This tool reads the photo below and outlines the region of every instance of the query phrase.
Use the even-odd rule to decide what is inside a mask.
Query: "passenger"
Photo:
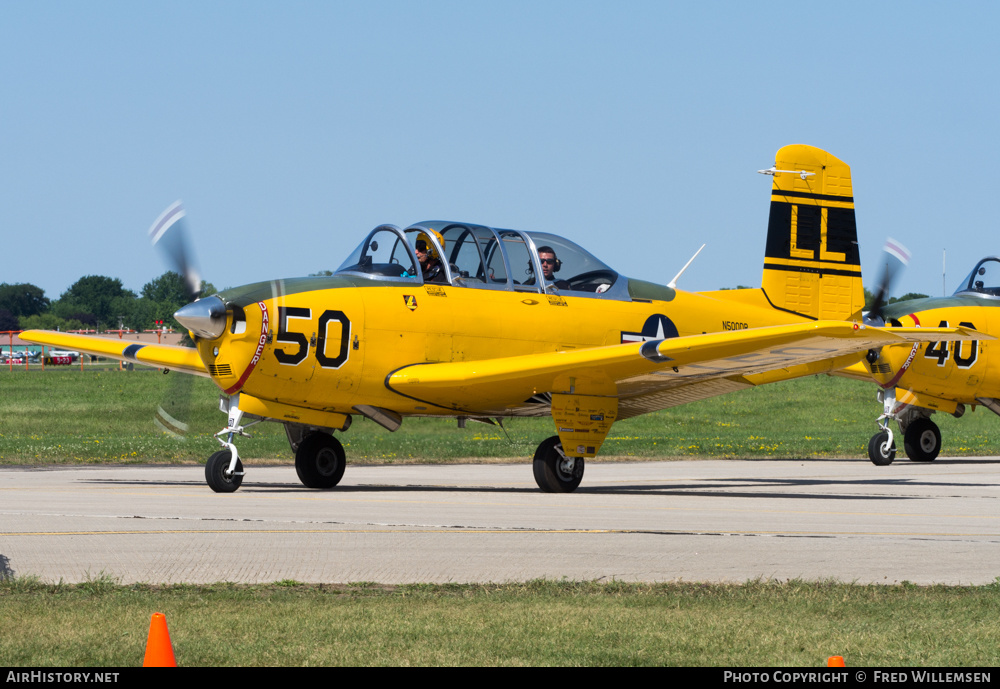
[[[422,276],[425,283],[432,282],[446,283],[447,279],[439,256],[432,243],[428,240],[427,235],[421,232],[415,243],[415,250],[421,269]],[[435,232],[443,251],[445,242],[441,235]]]

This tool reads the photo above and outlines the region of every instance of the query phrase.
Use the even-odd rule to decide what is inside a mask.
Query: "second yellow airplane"
[[[23,332],[24,340],[210,377],[221,390],[229,424],[217,435],[223,447],[206,462],[206,480],[213,491],[230,493],[240,486],[245,472],[234,442],[248,418],[284,423],[301,483],[312,488],[332,488],[345,471],[346,453],[334,434],[347,431],[354,415],[365,416],[393,432],[409,416],[441,416],[488,421],[516,416],[552,416],[556,434],[540,443],[533,459],[534,479],[544,492],[570,492],[581,483],[586,459],[596,456],[614,421],[765,383],[839,369],[857,362],[866,350],[898,343],[973,338],[966,328],[873,328],[862,324],[863,294],[850,167],[817,147],[795,145],[781,148],[769,173],[773,182],[761,289],[691,292],[624,276],[578,245],[554,234],[495,228],[463,222],[431,221],[404,228],[383,224],[370,232],[333,275],[262,282],[221,292],[184,306],[175,317],[190,330],[197,348],[133,344],[111,339],[42,331]],[[151,232],[159,237],[184,215],[177,205],[163,214]]]

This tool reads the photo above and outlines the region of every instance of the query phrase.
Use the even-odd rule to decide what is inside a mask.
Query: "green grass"
[[[269,586],[120,586],[99,577],[91,582],[72,586],[17,579],[0,583],[0,666],[136,666],[141,663],[151,612],[164,612],[179,666],[439,665],[732,666],[823,666],[830,655],[843,655],[849,666],[994,666],[1000,659],[1000,585],[969,587],[861,586],[837,583],[751,582],[742,585],[583,583],[542,581],[500,585],[418,585],[383,587],[364,583],[332,586],[280,582]]]
[[[209,380],[175,374],[165,376],[151,370],[85,369],[10,370],[0,368],[0,462],[10,464],[63,463],[99,463],[202,462],[219,447],[212,435],[223,427],[226,418],[218,411],[219,392]],[[863,457],[881,407],[874,399],[875,385],[829,376],[815,376],[722,396],[616,423],[600,453],[603,459]],[[540,441],[555,432],[551,419],[507,419],[502,428],[471,422],[461,430],[452,419],[407,419],[400,430],[393,434],[358,416],[350,430],[340,436],[351,462],[486,460],[528,461]],[[942,430],[945,455],[1000,455],[1000,437],[996,432],[1000,420],[983,408],[957,419],[937,413],[934,418]],[[251,437],[238,440],[241,455],[249,461],[291,461],[291,454],[281,424],[263,422],[251,428]],[[170,412],[188,419],[193,428],[183,442],[158,431],[151,419],[161,402]],[[177,388],[190,390],[186,403]],[[176,410],[189,407],[187,415]]]
[[[79,585],[51,584],[24,577],[0,581],[0,666],[138,666],[141,662],[151,612],[165,612],[179,663],[188,666],[237,665],[615,665],[822,666],[829,655],[843,655],[852,666],[993,666],[1000,647],[1000,582],[981,587],[860,586],[840,583],[750,582],[743,585],[529,582],[524,584],[384,587],[365,583],[311,586],[285,580],[269,586],[179,586],[122,585],[101,576]],[[224,424],[215,387],[207,380],[190,377],[193,430],[182,443],[160,432],[151,422],[157,405],[174,397],[177,374],[74,369],[0,372],[0,462],[10,464],[81,462],[201,462],[218,446],[211,436]],[[819,375],[715,398],[615,424],[601,455],[606,458],[791,457],[862,456],[880,407],[874,400],[874,386]],[[359,418],[342,439],[353,462],[447,461],[494,458],[527,461],[539,441],[554,432],[550,418],[506,420],[506,430],[474,423],[460,431],[453,420],[408,419],[396,434]],[[959,420],[937,414],[948,454],[1000,454],[1000,443],[992,440],[998,419],[980,409]],[[241,452],[252,461],[292,460],[281,425],[268,423],[253,427],[253,438],[240,439]]]

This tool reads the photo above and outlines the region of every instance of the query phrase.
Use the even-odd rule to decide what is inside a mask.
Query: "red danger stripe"
[[[254,355],[250,363],[239,379],[236,384],[225,390],[226,394],[234,394],[240,390],[256,366],[260,359],[264,349],[269,328],[269,319],[266,304],[258,301],[258,305],[261,309],[262,315],[261,333],[258,341],[258,345]]]
[[[879,384],[884,389],[894,388],[902,376],[910,366],[918,350],[919,344],[914,344],[908,357],[893,378],[887,384]]]
[[[910,354],[894,377],[887,384],[878,384],[884,389],[894,388],[902,376],[910,366],[917,352],[919,345],[915,343],[912,348]],[[910,313],[909,317],[913,319],[917,327],[921,326],[920,322],[916,314]]]

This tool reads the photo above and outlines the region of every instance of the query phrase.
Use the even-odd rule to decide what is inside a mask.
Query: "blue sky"
[[[167,268],[150,247],[145,231],[165,207],[183,198],[204,277],[220,288],[336,268],[367,231],[383,222],[405,225],[424,219],[452,219],[566,235],[629,276],[667,283],[702,243],[709,244],[679,283],[690,291],[760,283],[771,180],[754,172],[772,165],[776,149],[793,142],[821,146],[852,166],[863,268],[871,277],[884,238],[892,235],[915,255],[896,292],[942,293],[942,251],[946,249],[948,293],[982,255],[1000,253],[990,209],[1000,182],[996,161],[1000,43],[995,36],[1000,4],[939,3],[535,2],[15,2],[7,0],[0,10],[0,228],[6,248],[0,282],[32,282],[54,299],[83,274],[112,275],[136,291]]]

